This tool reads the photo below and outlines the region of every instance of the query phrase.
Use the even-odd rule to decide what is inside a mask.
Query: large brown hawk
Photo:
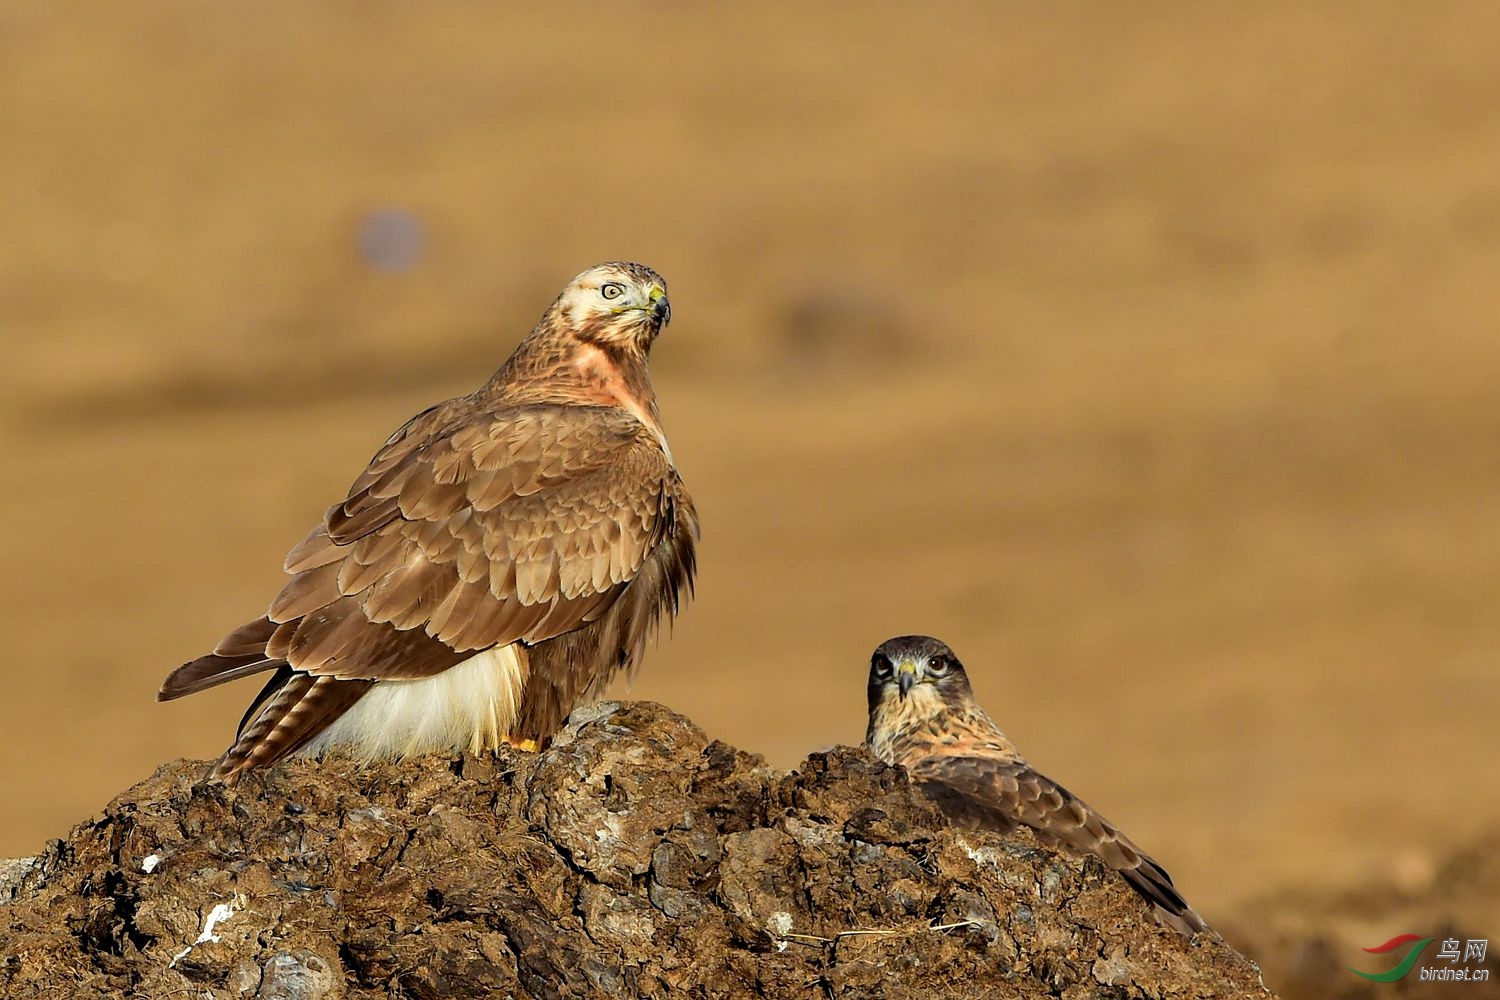
[[[597,696],[613,675],[633,667],[662,616],[676,613],[693,583],[698,518],[667,448],[647,367],[648,350],[671,316],[665,281],[644,265],[622,262],[591,267],[569,283],[502,367],[476,392],[438,404],[415,416],[388,439],[342,499],[285,559],[289,579],[264,616],[234,630],[209,654],[178,667],[163,683],[158,698],[166,701],[251,674],[273,672],[211,774],[228,780],[299,751],[316,752],[341,743],[363,760],[435,750],[484,750],[502,741],[533,746],[553,734],[576,704]]]
[[[1004,832],[1026,825],[1045,843],[1099,858],[1156,908],[1163,921],[1187,935],[1205,928],[1204,922],[1179,893],[1165,869],[1083,801],[1029,765],[986,712],[976,702],[964,668],[947,644],[928,636],[902,636],[885,641],[873,654],[868,684],[869,720],[866,743],[884,762],[903,765],[912,781],[926,792],[955,826]]]

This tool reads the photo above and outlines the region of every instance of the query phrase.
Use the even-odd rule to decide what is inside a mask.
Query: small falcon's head
[[[554,305],[557,316],[578,338],[601,347],[634,347],[645,350],[670,320],[671,309],[665,280],[648,266],[631,262],[609,262],[592,267],[575,277],[563,290]]]
[[[872,657],[868,685],[869,706],[871,713],[893,709],[912,721],[937,718],[964,706],[972,700],[972,691],[964,669],[951,648],[941,641],[930,636],[912,635],[892,638],[878,646]]]

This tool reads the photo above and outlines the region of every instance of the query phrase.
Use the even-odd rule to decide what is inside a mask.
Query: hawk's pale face
[[[872,656],[868,688],[871,710],[878,706],[891,707],[898,701],[901,713],[908,718],[924,720],[941,716],[968,695],[969,688],[963,668],[950,648],[939,640],[926,636],[902,636],[883,642]]]
[[[670,320],[671,312],[664,279],[647,266],[629,262],[616,262],[595,266],[577,276],[562,292],[556,305],[559,316],[572,329],[585,339],[604,345],[646,347]]]

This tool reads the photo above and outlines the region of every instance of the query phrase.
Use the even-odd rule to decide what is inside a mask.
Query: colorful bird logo
[[[1383,973],[1367,973],[1345,966],[1352,972],[1368,980],[1376,982],[1393,982],[1407,975],[1411,970],[1425,946],[1434,940],[1434,937],[1422,938],[1415,934],[1403,934],[1393,938],[1381,945],[1363,949],[1366,953],[1387,954],[1411,942],[1418,942],[1410,948],[1405,957],[1395,968]]]

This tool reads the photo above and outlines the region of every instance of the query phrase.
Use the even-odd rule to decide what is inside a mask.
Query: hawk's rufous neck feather
[[[659,436],[663,434],[656,397],[648,374],[646,350],[634,344],[594,337],[564,327],[550,314],[524,341],[485,387],[507,402],[561,403],[623,407]]]

